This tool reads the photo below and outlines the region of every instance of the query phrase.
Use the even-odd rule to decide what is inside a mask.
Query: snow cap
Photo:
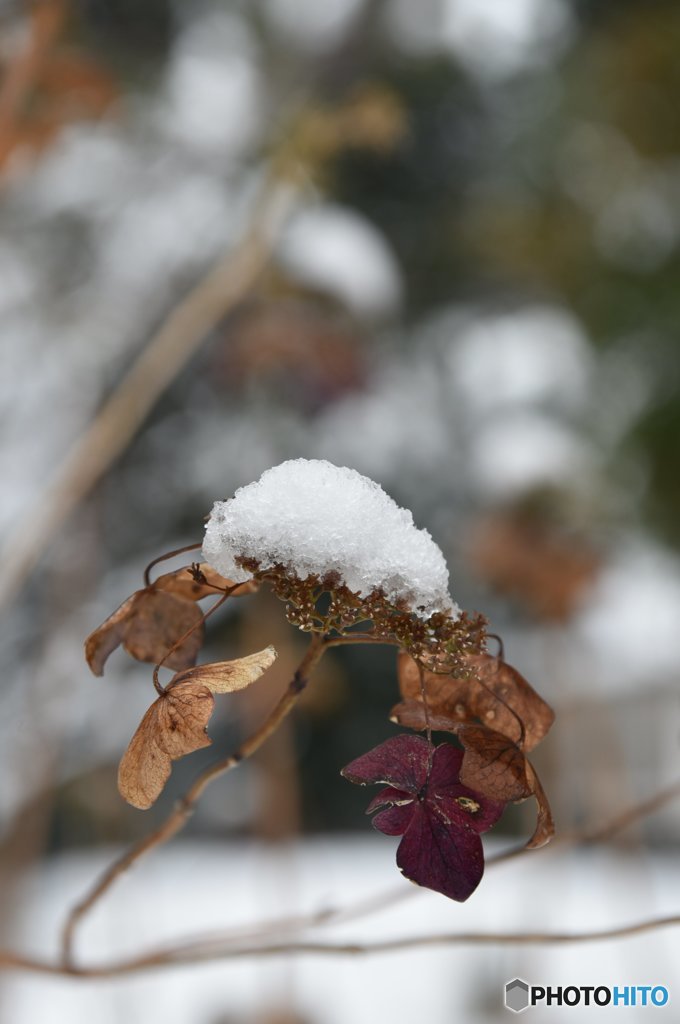
[[[364,598],[381,589],[390,603],[405,601],[412,612],[422,619],[437,611],[460,615],[448,592],[448,570],[442,552],[426,530],[416,528],[411,512],[398,506],[377,483],[353,470],[322,460],[289,460],[264,472],[259,480],[237,490],[233,498],[215,503],[206,526],[202,557],[219,573],[241,583],[252,576],[235,559],[255,559],[262,571],[280,563],[302,581],[312,574],[323,578],[332,573],[337,574],[348,589]]]

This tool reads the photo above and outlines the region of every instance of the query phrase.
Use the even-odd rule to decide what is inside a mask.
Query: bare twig
[[[577,843],[589,843],[602,842],[607,840],[630,825],[647,817],[670,802],[680,797],[680,779],[652,797],[623,811],[607,822],[573,834],[573,841]],[[570,842],[572,838],[571,834],[565,834],[562,838],[562,842]]]
[[[280,941],[260,944],[228,945],[201,940],[163,948],[140,956],[89,967],[51,962],[6,951],[0,951],[0,968],[22,970],[36,973],[85,978],[103,978],[139,973],[150,969],[247,958],[298,955],[329,956],[364,956],[435,947],[488,945],[509,946],[576,944],[630,938],[653,931],[680,926],[680,914],[643,920],[611,928],[580,932],[469,932],[403,937],[366,943],[349,941],[333,943],[306,941]]]
[[[184,553],[191,551],[200,549],[202,546],[201,542],[196,542],[164,553],[151,561],[146,567],[144,571],[144,584],[147,588],[151,586],[151,571],[154,567],[162,562]]]
[[[39,960],[10,951],[0,951],[0,968],[79,977],[103,977],[136,972],[152,968],[250,956],[269,956],[289,954],[337,955],[376,953],[438,945],[573,943],[622,938],[680,924],[680,916],[657,918],[606,930],[570,933],[467,933],[407,938],[372,944],[345,943],[337,944],[291,941],[265,942],[267,937],[298,932],[325,925],[344,923],[378,912],[424,890],[414,887],[394,887],[381,894],[345,907],[322,909],[310,915],[264,922],[207,939],[203,938],[131,959],[97,967],[80,967],[72,962],[72,949],[75,930],[80,921],[122,873],[148,851],[163,843],[183,827],[196,801],[210,781],[227,771],[256,750],[277,727],[294,704],[307,678],[331,641],[314,636],[306,655],[288,689],[265,722],[234,754],[207,769],[197,780],[163,825],[112,865],[89,894],[70,914],[62,937],[63,953],[60,963]],[[626,810],[596,829],[592,827],[566,834],[551,845],[560,849],[607,838],[680,796],[680,780],[653,797]],[[523,847],[503,852],[488,860],[488,867],[516,858],[527,850]]]
[[[232,308],[249,294],[269,262],[275,241],[296,197],[296,188],[284,179],[268,183],[260,200],[256,217],[240,244],[213,268],[174,309],[96,416],[64,462],[34,510],[21,518],[19,527],[7,542],[0,557],[0,607],[13,596],[32,570],[64,521],[125,449],[160,397],[191,357],[208,333]]]
[[[534,856],[539,852],[563,852],[568,849],[610,838],[630,825],[643,819],[680,796],[680,780],[651,798],[628,808],[603,824],[596,827],[590,826],[561,835],[545,846],[529,850],[525,845],[511,847],[490,855],[486,860],[486,871],[524,855]],[[323,908],[306,916],[263,922],[259,928],[251,926],[248,933],[250,938],[258,936],[263,939],[273,934],[300,931],[336,924],[352,922],[381,912],[428,891],[416,885],[408,886],[401,884],[344,906]],[[240,929],[236,931],[222,933],[222,941],[241,941],[245,933]]]
[[[120,876],[145,854],[166,842],[184,827],[192,813],[196,803],[209,784],[255,753],[276,729],[290,711],[303,691],[314,668],[324,653],[324,639],[315,634],[311,639],[308,649],[287,689],[261,726],[230,755],[205,769],[198,777],[167,818],[156,830],[136,844],[108,868],[91,891],[75,906],[68,916],[62,935],[62,963],[71,968],[75,932],[79,923]]]

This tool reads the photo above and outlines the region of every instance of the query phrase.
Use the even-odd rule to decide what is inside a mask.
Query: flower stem
[[[169,840],[183,828],[191,816],[197,802],[208,785],[254,754],[278,727],[291,710],[304,690],[314,669],[323,655],[327,644],[323,636],[313,635],[306,652],[286,690],[260,727],[235,750],[228,756],[207,767],[196,779],[165,820],[158,828],[133,846],[110,866],[86,895],[69,913],[62,932],[61,943],[61,963],[64,970],[73,969],[73,949],[76,930],[83,918],[105,894],[117,879],[144,855]]]

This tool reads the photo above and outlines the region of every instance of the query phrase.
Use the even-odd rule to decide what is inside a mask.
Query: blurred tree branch
[[[259,197],[255,201],[253,218],[239,244],[216,264],[172,310],[66,458],[32,510],[26,513],[0,553],[0,607],[4,606],[25,582],[65,520],[101,479],[131,442],[154,406],[199,347],[211,329],[252,292],[272,258],[280,231],[297,203],[301,189],[312,179],[322,179],[332,160],[346,148],[366,148],[382,155],[398,142],[405,129],[404,115],[393,93],[381,88],[364,87],[336,107],[322,108],[311,105],[300,110],[276,143]]]
[[[105,403],[63,464],[32,513],[27,514],[7,543],[0,559],[0,607],[12,597],[34,567],[64,521],[126,448],[160,397],[192,356],[207,334],[232,308],[249,294],[269,262],[279,231],[295,202],[296,191],[291,182],[277,177],[268,181],[259,200],[255,217],[239,245],[219,262],[172,311],[157,333],[153,336],[116,390]]]
[[[680,914],[653,918],[611,928],[583,932],[453,933],[398,938],[370,943],[351,942],[331,943],[273,938],[303,932],[314,928],[356,920],[379,912],[424,890],[400,887],[345,907],[323,909],[311,914],[280,920],[273,920],[206,938],[198,938],[127,959],[92,967],[76,965],[69,958],[74,928],[79,919],[108,888],[115,879],[142,854],[164,840],[167,827],[183,809],[181,805],[141,849],[135,847],[113,865],[67,921],[66,956],[57,962],[26,956],[10,950],[0,950],[0,969],[87,978],[100,978],[136,973],[149,969],[230,959],[297,954],[322,955],[365,955],[425,947],[459,945],[551,945],[601,941],[630,937],[659,929],[680,926]],[[632,824],[643,819],[680,796],[679,780],[651,798],[628,808],[607,822],[565,834],[544,850],[560,850],[607,839]],[[516,858],[527,851],[523,847],[489,858],[488,867]],[[196,782],[203,788],[221,766],[235,764],[232,757],[210,768]],[[275,711],[291,703],[289,692]],[[255,734],[262,743],[266,737],[264,727]],[[530,851],[534,857],[540,851]]]

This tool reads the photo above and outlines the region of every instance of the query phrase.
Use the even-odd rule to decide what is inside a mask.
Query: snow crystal
[[[215,503],[207,525],[202,557],[221,574],[241,582],[252,575],[236,563],[237,558],[254,558],[264,570],[280,563],[299,578],[336,572],[350,590],[364,597],[381,588],[389,602],[406,601],[410,609],[421,618],[442,610],[460,614],[448,595],[448,570],[442,553],[427,531],[415,527],[411,512],[399,507],[377,483],[349,468],[335,466],[326,460],[290,460],[266,471],[259,480],[239,489],[231,500]]]

